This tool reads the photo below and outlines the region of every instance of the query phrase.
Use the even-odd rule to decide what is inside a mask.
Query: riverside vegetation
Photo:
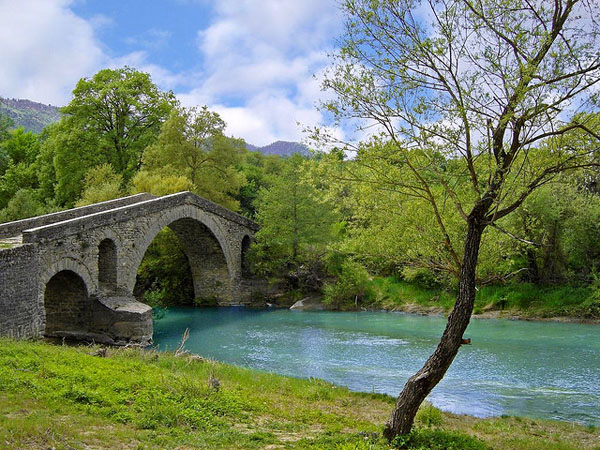
[[[225,122],[215,113],[205,108],[181,108],[171,93],[159,91],[148,75],[130,68],[102,70],[92,78],[80,80],[60,122],[48,126],[39,136],[12,126],[9,117],[0,117],[0,220],[9,221],[144,191],[162,195],[187,189],[260,222],[261,228],[249,257],[249,269],[276,282],[286,294],[269,302],[286,304],[317,292],[331,309],[377,308],[445,312],[452,307],[456,281],[445,262],[449,259],[431,209],[419,199],[406,198],[386,186],[370,170],[374,165],[399,183],[405,176],[385,144],[364,146],[356,157],[349,159],[338,151],[306,157],[296,153],[288,158],[248,151],[243,141],[225,136]],[[475,313],[502,311],[513,316],[536,317],[568,316],[576,320],[594,320],[600,317],[597,268],[600,264],[600,193],[597,170],[589,167],[555,179],[531,196],[513,217],[503,221],[501,229],[489,229],[484,236],[477,273],[480,289]],[[187,260],[175,235],[167,228],[154,240],[140,268],[136,293],[154,306],[194,304],[193,288]],[[440,208],[449,234],[458,241],[463,227],[452,207]],[[107,117],[119,118],[131,133],[102,122]],[[589,145],[588,141],[576,138],[562,145]],[[451,159],[447,169],[454,171]]]
[[[424,405],[417,416],[417,426],[409,435],[399,438],[391,445],[380,437],[382,425],[393,404],[393,398],[381,394],[355,393],[317,379],[302,380],[231,366],[180,352],[178,356],[153,350],[105,348],[94,346],[73,347],[0,339],[0,448],[50,448],[63,449],[97,447],[123,448],[290,449],[316,448],[342,450],[427,449],[599,449],[600,433],[598,428],[558,422],[505,417],[481,419],[444,413],[429,405]]]

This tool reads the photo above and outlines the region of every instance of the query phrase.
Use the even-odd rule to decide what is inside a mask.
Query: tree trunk
[[[454,308],[449,316],[445,330],[436,349],[421,369],[407,381],[397,400],[393,413],[384,431],[384,436],[390,440],[399,435],[409,434],[419,407],[427,396],[443,377],[458,352],[462,342],[463,335],[469,323],[475,300],[475,274],[481,238],[484,228],[477,219],[470,218],[465,244],[463,263],[461,270],[457,297]]]

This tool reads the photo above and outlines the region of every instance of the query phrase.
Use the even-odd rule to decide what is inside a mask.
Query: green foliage
[[[40,150],[39,142],[36,135],[31,132],[26,132],[23,128],[19,128],[10,133],[10,135],[1,144],[3,149],[14,164],[24,163],[31,164],[35,162]]]
[[[580,189],[574,183],[572,177],[565,177],[559,182],[547,185],[532,194],[512,219],[509,225],[514,233],[522,236],[536,245],[525,245],[516,241],[512,241],[512,248],[516,253],[513,258],[521,257],[523,266],[528,269],[524,278],[539,284],[579,280],[591,281],[592,269],[600,264],[600,196]]]
[[[54,198],[58,204],[71,208],[83,191],[85,175],[90,168],[100,165],[106,161],[97,150],[99,143],[98,136],[81,128],[64,117],[60,122],[49,127],[45,134],[45,138],[42,146],[40,160],[41,165],[39,175],[41,188],[47,198]]]
[[[270,176],[269,187],[259,191],[256,203],[256,219],[261,227],[256,236],[256,242],[252,250],[254,263],[258,272],[270,274],[282,274],[297,270],[302,262],[313,260],[324,255],[327,244],[335,239],[335,227],[338,217],[333,208],[319,193],[318,189],[302,178],[303,165],[310,163],[297,154],[286,160],[281,174]]]
[[[9,201],[6,207],[0,211],[0,222],[5,222],[23,219],[52,212],[52,207],[45,206],[40,202],[34,190],[29,189],[19,189]]]
[[[193,304],[194,298],[194,291],[193,282],[188,260],[177,236],[171,229],[165,228],[156,236],[148,248],[138,270],[137,278],[134,293],[138,298],[142,297],[146,303],[153,307],[162,307]]]
[[[160,196],[177,193],[183,191],[190,191],[194,189],[193,183],[186,177],[182,175],[163,175],[160,173],[153,173],[146,170],[142,170],[133,177],[133,193],[141,193],[146,192],[155,195]]]
[[[21,127],[11,133],[9,138],[0,144],[0,164],[4,164],[0,179],[0,208],[6,207],[10,199],[21,189],[34,189],[38,187],[37,167],[36,160],[40,151],[40,145],[36,136],[30,132],[25,132]]]
[[[426,427],[440,427],[443,422],[443,415],[440,410],[429,403],[424,403],[419,409],[416,416],[416,422]]]
[[[568,312],[577,317],[599,320],[600,318],[600,289],[597,285],[592,287],[592,291],[588,298],[580,304],[576,304],[570,307],[571,308],[566,308]]]
[[[334,269],[333,272],[337,277],[336,281],[325,285],[324,290],[324,303],[333,308],[357,308],[366,303],[368,304],[374,300],[374,294],[370,281],[371,277],[367,271],[361,264],[351,260],[345,260],[340,267]]]
[[[111,165],[105,163],[101,165],[91,168],[87,173],[84,180],[84,188],[81,199],[77,202],[75,206],[84,206],[113,199],[123,196],[121,188],[123,181],[122,175],[116,173]]]
[[[246,184],[241,187],[236,197],[240,207],[240,213],[250,218],[254,219],[256,215],[256,208],[258,196],[261,189],[268,189],[273,176],[280,174],[286,161],[276,155],[265,155],[259,152],[252,152],[248,151],[245,155],[244,161],[240,164],[240,170],[243,174],[246,180]]]
[[[9,138],[9,130],[13,127],[14,123],[12,119],[6,114],[1,111],[0,112],[0,143]]]
[[[343,215],[344,227],[341,241],[333,246],[338,252],[350,255],[375,274],[400,276],[408,281],[416,281],[430,287],[454,288],[458,273],[430,203],[419,196],[408,195],[399,188],[411,180],[401,156],[383,142],[362,145],[354,159],[345,160],[334,153],[322,156],[316,170],[325,187],[321,195],[330,200]],[[491,282],[501,284],[509,280],[532,281],[538,284],[591,282],[595,268],[600,266],[600,205],[600,195],[581,187],[593,171],[586,170],[559,177],[532,194],[515,214],[499,222],[499,228],[488,228],[484,234],[479,254],[477,273],[478,281],[487,284]],[[445,231],[461,259],[466,224],[452,203],[448,201],[446,190],[439,186],[430,186],[430,193],[439,205],[437,211],[444,223]],[[468,198],[469,180],[458,173],[460,166],[450,159],[445,162],[445,176],[452,181],[453,191]],[[530,157],[547,158],[548,147],[531,152]]]
[[[126,67],[119,69],[103,69],[91,78],[80,79],[73,92],[73,99],[62,111],[64,115],[59,123],[51,126],[45,133],[41,162],[40,177],[43,192],[47,196],[54,195],[59,205],[71,206],[81,196],[87,171],[101,164],[110,164],[117,175],[123,176],[123,185],[127,185],[140,166],[143,149],[154,141],[160,130],[161,125],[168,116],[176,102],[172,93],[161,92],[152,82],[149,75]]]
[[[393,447],[398,449],[431,450],[486,450],[490,448],[478,439],[461,433],[438,430],[427,429],[416,429],[411,431],[408,435],[396,437],[392,443]]]
[[[235,197],[246,180],[236,166],[241,163],[245,152],[245,145],[243,141],[224,136],[223,131],[226,125],[218,115],[204,107],[200,109],[192,108],[175,108],[169,118],[164,124],[156,141],[145,149],[143,159],[145,171],[167,177],[185,177],[191,184],[191,190],[201,196],[234,210],[238,210],[238,203]],[[150,175],[145,181],[149,183],[154,180]]]
[[[151,80],[150,75],[128,67],[118,69],[103,69],[90,78],[80,79],[73,91],[73,100],[61,111],[66,115],[65,122],[71,127],[82,127],[99,141],[95,151],[102,154],[104,161],[111,164],[120,175],[127,181],[140,166],[143,149],[155,139],[162,123],[168,116],[176,102],[173,94],[161,92]]]
[[[531,283],[522,283],[482,286],[477,292],[474,313],[479,314],[496,312],[510,317],[519,316],[526,318],[533,317],[565,317],[595,319],[600,319],[600,311],[598,307],[597,287],[585,285],[559,285],[541,286]],[[431,312],[438,313],[449,312],[454,305],[456,293],[455,288],[434,287],[430,288],[418,282],[411,282],[393,277],[385,277],[373,276],[366,290],[371,293],[369,307],[426,313]],[[351,303],[346,303],[346,307],[352,307]]]

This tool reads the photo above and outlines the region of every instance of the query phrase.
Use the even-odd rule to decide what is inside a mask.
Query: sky
[[[0,0],[0,96],[25,99],[58,106],[66,105],[70,101],[71,92],[80,78],[93,76],[100,69],[128,66],[150,73],[154,82],[163,90],[172,90],[184,106],[207,106],[221,115],[228,125],[227,133],[260,146],[279,140],[302,141],[304,127],[323,123],[324,117],[315,107],[322,96],[319,78],[330,63],[327,55],[335,51],[336,38],[342,33],[343,19],[334,0]]]

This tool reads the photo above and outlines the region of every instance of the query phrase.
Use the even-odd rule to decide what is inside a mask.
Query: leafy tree
[[[30,164],[34,163],[39,153],[40,146],[37,136],[31,132],[27,132],[22,128],[18,128],[11,133],[8,138],[2,143],[2,147],[14,164],[25,163]]]
[[[40,154],[40,168],[38,176],[44,199],[55,199],[56,203],[70,208],[80,196],[84,187],[84,181],[87,171],[91,168],[106,162],[102,155],[94,150],[98,147],[98,140],[96,135],[74,125],[70,122],[63,118],[61,122],[50,126],[44,137]]]
[[[478,259],[484,232],[517,209],[537,189],[560,173],[597,164],[598,137],[585,115],[572,116],[574,111],[592,111],[595,107],[590,90],[600,79],[600,56],[598,52],[598,7],[591,1],[566,0],[553,2],[534,1],[448,0],[433,1],[395,0],[346,0],[343,5],[348,20],[342,47],[324,85],[335,97],[324,106],[339,120],[367,120],[366,126],[377,125],[380,131],[370,142],[393,149],[403,170],[409,177],[393,185],[397,191],[423,200],[433,217],[449,264],[453,265],[458,276],[458,296],[438,346],[421,370],[409,379],[399,397],[384,434],[390,439],[409,432],[420,404],[442,378],[458,352],[473,309]],[[464,224],[464,231],[457,239],[451,235],[441,209],[442,201],[451,204]],[[592,135],[593,145],[584,147],[563,145],[563,141],[576,132]],[[468,190],[454,189],[460,179],[466,179],[470,185]],[[552,141],[548,148],[540,148],[539,143]],[[449,164],[457,165],[457,170],[447,170]]]
[[[577,188],[571,180],[560,179],[553,183],[545,185],[532,194],[512,217],[509,225],[515,234],[519,233],[524,239],[512,241],[515,253],[522,256],[526,270],[525,278],[532,282],[542,284],[563,282],[567,280],[582,281],[590,281],[600,262],[600,196]]]
[[[48,191],[47,183],[53,179],[49,176],[54,172],[57,203],[69,206],[80,196],[85,176],[89,169],[104,163],[110,164],[118,175],[122,175],[124,184],[128,183],[140,167],[143,150],[156,138],[164,121],[176,103],[173,93],[160,91],[147,74],[128,67],[118,69],[103,69],[90,78],[81,79],[73,91],[73,100],[62,110],[63,116],[60,123],[51,127],[44,141],[43,160],[46,164],[52,163],[54,171],[44,166],[41,171],[47,177],[44,181],[44,192]]]
[[[84,206],[121,197],[123,193],[121,189],[123,175],[116,174],[113,168],[108,164],[102,164],[91,169],[87,172],[84,183],[84,190],[81,198],[76,204],[76,206]]]
[[[245,151],[245,142],[224,136],[225,124],[218,114],[204,107],[199,109],[195,108],[176,108],[164,124],[156,141],[145,150],[143,159],[145,171],[164,176],[184,176],[192,183],[194,192],[224,206],[234,210],[238,210],[238,203],[235,197],[246,180],[236,166],[242,162]]]
[[[37,158],[38,170],[39,192],[40,198],[46,201],[53,201],[57,195],[55,191],[57,183],[56,172],[54,161],[54,156],[57,150],[58,143],[56,138],[60,135],[53,130],[61,125],[58,123],[54,123],[44,128],[39,136],[40,144],[40,152]]]
[[[192,191],[195,187],[188,178],[182,175],[163,175],[160,173],[156,173],[145,170],[142,170],[135,175],[133,179],[133,193],[139,193],[146,192],[155,195],[160,196],[177,193],[183,191]]]
[[[129,179],[140,166],[143,149],[155,139],[163,122],[168,116],[176,101],[172,92],[161,92],[147,74],[128,67],[119,69],[105,69],[100,71],[90,79],[81,79],[73,91],[73,98],[67,107],[62,108],[62,112],[68,116],[66,120],[76,126],[81,126],[99,138],[99,146],[96,151],[104,154],[105,160],[113,166],[116,172],[123,175],[125,180]]]
[[[12,197],[5,208],[0,211],[0,222],[5,222],[23,219],[52,212],[52,208],[48,208],[44,207],[37,197],[35,191],[28,189],[20,189]]]
[[[256,219],[261,226],[256,235],[256,244],[253,251],[259,271],[280,275],[297,270],[301,264],[324,254],[326,245],[334,235],[337,217],[331,205],[321,199],[319,193],[315,187],[303,180],[301,172],[303,164],[307,163],[302,156],[296,154],[286,160],[282,174],[271,177],[269,187],[260,190],[256,203]]]
[[[38,185],[37,166],[36,162],[40,149],[40,144],[37,138],[33,133],[24,131],[22,127],[11,133],[10,137],[0,145],[0,149],[6,157],[6,167],[0,179],[0,208],[6,207],[10,199],[21,189],[36,189]]]
[[[254,218],[256,213],[256,203],[260,190],[269,186],[269,179],[274,175],[280,173],[284,164],[284,160],[277,155],[265,155],[260,152],[249,151],[245,153],[244,160],[239,167],[247,182],[241,188],[235,197],[240,206],[240,212],[250,218]]]
[[[342,308],[350,302],[354,303],[355,309],[360,304],[371,299],[373,295],[370,283],[370,276],[367,270],[360,264],[349,259],[342,262],[336,274],[337,278],[336,283],[331,283],[324,286],[324,303],[335,308]]]
[[[0,113],[0,143],[9,138],[10,134],[9,135],[9,131],[14,125],[14,123],[11,118],[4,114]]]

